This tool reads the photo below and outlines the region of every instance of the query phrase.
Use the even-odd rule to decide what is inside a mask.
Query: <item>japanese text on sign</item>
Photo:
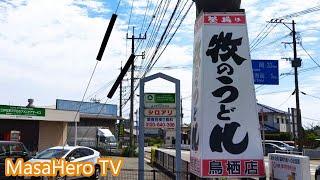
[[[217,74],[222,75],[216,79],[222,84],[220,88],[214,90],[212,94],[214,97],[223,99],[219,102],[220,106],[220,111],[217,115],[217,118],[221,121],[227,122],[231,120],[229,114],[236,111],[237,107],[232,103],[238,98],[239,94],[238,88],[232,85],[233,79],[229,76],[233,75],[233,68],[231,64],[227,62],[231,57],[233,61],[239,66],[247,59],[239,56],[236,52],[238,48],[242,43],[242,38],[232,39],[232,33],[226,33],[226,34],[222,31],[219,35],[217,34],[213,36],[210,42],[206,55],[211,57],[213,63],[218,63],[219,56],[222,62],[218,65],[217,70]],[[210,147],[212,152],[223,152],[222,143],[225,149],[225,150],[232,154],[239,154],[243,152],[247,149],[249,139],[248,136],[248,132],[246,135],[239,143],[233,143],[233,137],[236,132],[237,128],[241,126],[238,122],[225,123],[224,128],[217,124],[212,130],[210,137]],[[223,54],[218,54],[221,49],[227,52]],[[225,97],[224,99],[221,98]]]
[[[145,128],[163,128],[174,129],[175,127],[176,118],[172,117],[146,117],[145,120]]]
[[[205,176],[244,176],[257,175],[259,174],[264,170],[259,168],[263,166],[263,160],[235,160],[229,159],[231,160],[205,160],[203,165],[204,167]]]
[[[145,109],[145,116],[176,116],[176,110],[174,109]]]
[[[204,16],[204,23],[207,24],[245,24],[246,22],[246,20],[244,16],[234,15],[209,15],[211,14]]]

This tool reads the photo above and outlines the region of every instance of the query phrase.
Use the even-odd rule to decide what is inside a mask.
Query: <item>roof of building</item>
[[[268,113],[275,113],[288,114],[288,112],[283,111],[269,106],[258,103],[257,102],[257,106],[259,113],[262,109],[263,112]]]
[[[80,112],[82,114],[97,114],[109,116],[117,116],[117,105],[111,104],[107,104],[96,102],[88,102],[76,101],[70,100],[56,99],[56,109],[63,110],[67,110]]]

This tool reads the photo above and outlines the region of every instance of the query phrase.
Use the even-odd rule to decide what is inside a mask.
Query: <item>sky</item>
[[[145,59],[137,58],[135,62],[137,66],[136,77],[140,76],[143,69],[152,55],[156,46],[175,7],[177,0],[164,1],[156,14],[154,13],[159,4],[160,0],[119,0],[82,0],[57,0],[53,1],[45,0],[0,0],[0,104],[18,105],[25,106],[28,98],[34,98],[36,106],[50,106],[55,105],[55,99],[77,100],[81,101],[90,77],[96,64],[96,57],[104,34],[112,14],[116,13],[118,17],[102,60],[98,64],[84,100],[89,101],[93,98],[100,100],[104,103],[119,104],[119,93],[117,92],[111,100],[106,97],[115,79],[120,71],[120,66],[126,62],[131,52],[131,41],[127,40],[127,36],[131,37],[134,26],[136,36],[146,34],[146,41],[139,40],[135,41],[137,55],[145,51]],[[256,86],[257,102],[286,111],[290,107],[295,107],[295,96],[291,95],[294,90],[294,79],[290,62],[282,58],[293,58],[292,46],[283,42],[292,42],[291,31],[281,23],[274,27],[266,21],[320,5],[320,0],[309,0],[305,1],[297,0],[247,0],[242,2],[242,8],[246,10],[248,25],[249,40],[251,45],[258,40],[257,37],[266,26],[271,30],[268,34],[251,52],[251,59],[279,60],[279,67],[280,81],[279,85]],[[299,35],[297,52],[303,63],[299,77],[300,90],[307,95],[300,94],[300,100],[303,124],[306,128],[315,125],[320,125],[320,76],[319,43],[320,10],[315,12],[288,19],[286,21],[296,20],[296,29]],[[193,5],[170,43],[147,76],[159,72],[170,75],[181,80],[181,91],[183,102],[184,123],[190,122],[191,112],[192,67],[193,51],[193,29],[195,18],[195,5]],[[172,92],[174,88],[172,84],[159,80],[146,85],[146,91],[153,92]],[[192,1],[182,0],[177,12],[182,12],[164,44],[166,44]],[[124,82],[125,99],[128,98],[129,86],[128,75]],[[128,117],[129,111],[129,103],[123,108],[124,116]],[[138,109],[138,96],[136,96],[134,109]],[[161,15],[164,21],[160,24]],[[161,28],[153,28],[158,24]],[[184,3],[187,5],[182,9]]]

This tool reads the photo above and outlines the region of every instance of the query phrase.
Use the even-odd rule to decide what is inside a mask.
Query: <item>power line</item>
[[[78,115],[81,107],[83,103],[87,92],[91,83],[93,77],[95,73],[97,66],[99,62],[100,61],[96,61],[96,63],[93,70],[91,75],[89,79],[89,82],[88,82],[84,93],[78,109],[75,116],[74,117],[73,122],[75,123],[76,118]],[[69,134],[68,132],[67,134],[67,138],[64,144],[65,145],[67,141]]]
[[[260,96],[265,95],[276,94],[286,92],[293,91],[291,89],[289,90],[276,91],[259,94],[256,94]]]
[[[132,0],[131,6],[131,10],[129,16],[129,18],[127,30],[127,34],[128,34],[129,28],[131,21],[132,14],[134,2],[136,0]]]
[[[278,106],[276,107],[279,108],[283,105],[288,102],[292,95],[291,93],[287,99],[284,100],[286,101],[284,101]]]
[[[191,8],[194,3],[195,2],[191,2],[190,6],[189,7],[182,18],[181,18],[180,22],[177,27],[175,31],[172,35],[168,42],[167,43],[165,47],[157,58],[156,61],[152,64],[151,65],[152,61],[149,61],[148,65],[143,74],[141,77],[141,78],[145,77],[146,74],[151,70],[155,63],[160,57],[163,53],[164,51],[171,41],[179,28],[187,15],[189,12]],[[135,88],[135,91],[138,87],[140,82],[138,82]],[[128,100],[124,103],[125,106],[128,101]]]
[[[319,63],[310,55],[302,45],[301,43],[300,45],[305,52],[314,63],[319,67],[320,67]]]
[[[167,32],[168,29],[175,14],[180,3],[180,0],[178,0],[174,9],[168,22],[166,27],[165,28],[164,32],[163,32],[161,37],[157,45],[155,50],[154,51],[152,56],[150,60],[150,64],[151,63],[155,60],[154,59],[158,52],[163,41],[165,40],[164,37]],[[147,67],[147,72],[148,70],[150,67],[151,66]]]
[[[307,117],[302,117],[302,118],[314,121],[320,121],[320,119],[315,119]]]
[[[249,46],[251,47],[253,43],[254,44],[255,44],[257,40],[258,39],[259,39],[262,33],[265,33],[265,31],[268,27],[268,26],[272,24],[270,23],[269,21],[265,26],[258,34],[252,41]]]
[[[304,92],[300,91],[303,95],[309,96],[320,100],[320,97],[308,94]]]
[[[293,13],[277,18],[278,19],[289,19],[295,17],[297,17],[307,14],[318,11],[320,10],[320,5],[310,8],[308,8],[308,9]]]
[[[116,15],[119,8],[121,1],[122,0],[119,0],[115,11],[115,13]]]
[[[277,42],[283,39],[288,37],[289,36],[291,35],[289,34],[284,36],[283,36],[273,41],[268,43],[255,48],[255,49],[252,50],[252,51],[263,48],[264,47],[266,47],[272,45]]]
[[[269,27],[267,31],[265,32],[263,37],[261,37],[257,40],[255,44],[250,47],[250,51],[251,53],[254,49],[255,50],[256,47],[267,37],[278,24],[274,24],[274,25]]]

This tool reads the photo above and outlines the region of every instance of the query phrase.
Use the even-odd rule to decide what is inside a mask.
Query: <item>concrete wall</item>
[[[56,122],[40,121],[39,124],[39,138],[38,143],[39,141],[38,148],[39,146],[39,151],[46,149],[50,147],[61,145],[63,145],[67,138],[67,123],[65,122]]]

